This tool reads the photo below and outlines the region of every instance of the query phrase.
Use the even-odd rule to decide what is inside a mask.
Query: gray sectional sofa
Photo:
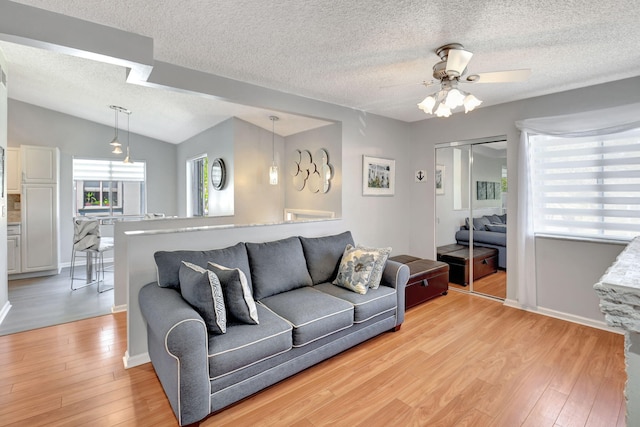
[[[197,424],[209,415],[321,361],[386,331],[397,330],[403,321],[405,288],[410,273],[406,265],[388,260],[382,264],[380,286],[363,294],[331,284],[337,275],[346,246],[354,243],[350,231],[335,235],[311,238],[295,237],[264,243],[239,243],[231,247],[206,251],[189,251],[157,252],[155,256],[159,281],[143,286],[139,295],[139,304],[147,325],[149,356],[180,425]],[[193,269],[207,269],[213,265],[224,266],[228,273],[217,269],[222,284],[227,313],[218,312],[219,316],[226,316],[226,325],[212,323],[184,298],[190,299],[186,287],[185,266],[190,266],[189,274],[196,274]],[[246,302],[246,286],[251,290],[251,301]],[[244,315],[233,315],[239,306],[244,309]],[[216,326],[226,326],[223,334]],[[239,305],[234,306],[233,298],[239,299]],[[235,296],[227,293],[236,290]]]

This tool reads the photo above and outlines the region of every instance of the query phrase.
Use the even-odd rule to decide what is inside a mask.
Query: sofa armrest
[[[208,363],[208,335],[205,324],[201,317],[182,297],[177,290],[159,287],[156,282],[144,285],[139,294],[139,304],[147,325],[147,332],[149,355],[157,375],[169,400],[180,425],[190,424],[205,418],[210,412],[210,387]]]
[[[387,286],[391,287],[396,289],[397,301],[397,314],[396,327],[402,324],[404,320],[405,306],[405,289],[410,275],[410,271],[408,266],[392,260],[387,260],[385,268],[383,272],[381,284]]]

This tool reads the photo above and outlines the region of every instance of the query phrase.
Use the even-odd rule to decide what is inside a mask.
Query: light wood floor
[[[326,426],[594,426],[621,427],[625,425],[623,336],[507,307],[498,302],[457,292],[451,292],[407,311],[405,322],[399,332],[386,333],[296,375],[206,420],[203,426]],[[177,424],[150,364],[126,370],[121,366],[126,344],[125,313],[119,313],[48,328],[0,337],[0,425],[46,426],[173,426]]]
[[[474,291],[482,294],[502,299],[502,300],[506,299],[506,290],[507,272],[504,270],[498,270],[497,272],[473,281],[473,285]],[[469,286],[464,286],[452,283],[449,283],[449,287],[455,289],[466,291],[470,291]]]

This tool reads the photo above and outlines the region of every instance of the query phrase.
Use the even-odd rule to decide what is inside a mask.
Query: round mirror
[[[224,187],[226,179],[226,172],[224,162],[221,158],[217,158],[213,160],[211,168],[211,182],[215,190],[220,190]]]

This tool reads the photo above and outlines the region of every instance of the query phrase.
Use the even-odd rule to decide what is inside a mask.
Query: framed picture
[[[477,189],[476,200],[487,200],[487,182],[485,181],[477,181]]]
[[[363,196],[393,196],[395,191],[395,160],[374,157],[363,155]]]
[[[501,199],[501,183],[499,182],[495,182],[493,183],[494,189],[494,195],[495,199]]]
[[[486,199],[489,200],[493,200],[495,199],[494,192],[494,186],[492,182],[487,182],[486,185]]]
[[[435,186],[436,194],[439,195],[443,195],[444,193],[445,166],[443,165],[436,165],[434,182],[435,180]]]

